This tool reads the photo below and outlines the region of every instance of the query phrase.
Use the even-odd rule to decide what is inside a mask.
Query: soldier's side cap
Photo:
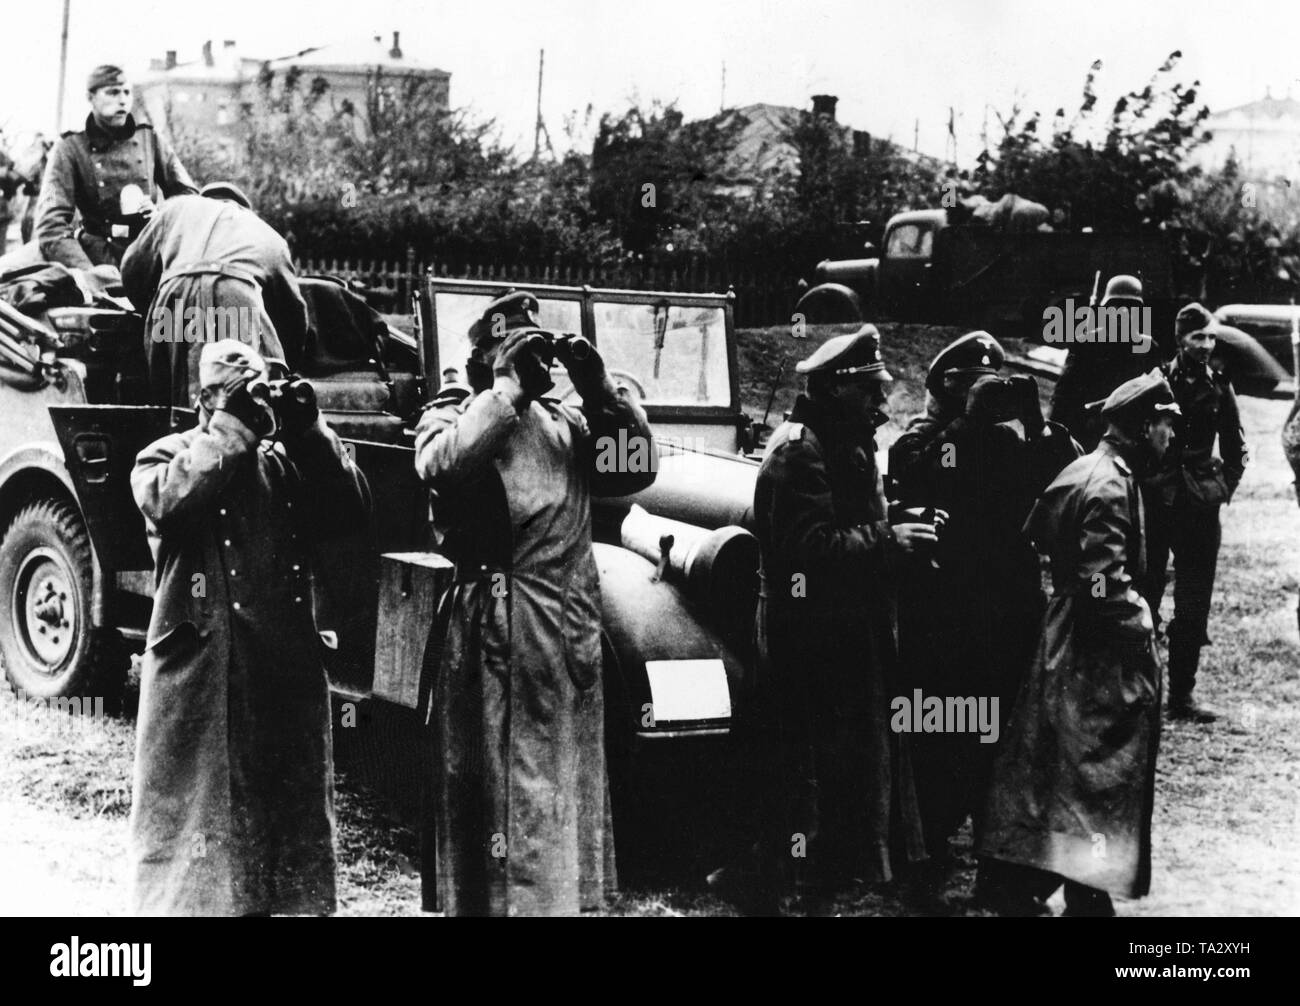
[[[943,376],[950,373],[963,374],[977,373],[992,374],[1000,370],[1005,362],[1005,351],[998,341],[987,332],[981,330],[972,332],[953,341],[935,357],[927,373],[926,388],[934,393],[940,389]]]
[[[119,66],[108,64],[102,64],[94,68],[87,77],[87,91],[92,92],[100,88],[113,85],[125,85],[127,81],[124,71]]]
[[[499,337],[510,331],[526,328],[539,328],[537,314],[540,308],[536,296],[529,292],[512,290],[492,301],[485,309],[481,317],[472,324],[467,333],[471,343],[476,344],[487,338]]]
[[[1201,304],[1193,302],[1180,309],[1176,317],[1175,326],[1176,336],[1180,338],[1186,335],[1216,328],[1216,321],[1213,315]]]
[[[204,197],[234,202],[248,209],[252,209],[250,199],[238,186],[233,183],[225,181],[214,181],[203,186],[200,190],[199,195]]]
[[[204,344],[200,353],[198,369],[199,385],[203,388],[225,383],[229,378],[232,370],[256,371],[265,374],[267,370],[267,363],[252,347],[234,339],[225,339]]]
[[[1144,416],[1159,413],[1181,415],[1181,410],[1167,381],[1160,369],[1156,368],[1149,372],[1131,379],[1118,386],[1106,399],[1088,404],[1088,409],[1100,407],[1103,417],[1110,419],[1128,415]]]
[[[874,325],[865,324],[857,332],[832,338],[823,343],[812,355],[795,365],[796,372],[807,375],[816,373],[839,378],[853,378],[886,382],[894,380],[892,375],[886,370],[881,350],[881,336]]]

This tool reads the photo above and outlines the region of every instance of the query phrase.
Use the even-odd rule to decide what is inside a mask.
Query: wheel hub
[[[45,673],[52,675],[59,671],[71,652],[77,636],[77,610],[70,573],[54,552],[44,549],[35,549],[24,561],[19,573],[14,597],[15,619],[23,643],[35,664],[42,665]]]

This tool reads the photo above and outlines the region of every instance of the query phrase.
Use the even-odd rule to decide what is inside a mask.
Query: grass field
[[[1226,713],[1215,726],[1170,725],[1162,737],[1156,799],[1152,896],[1120,907],[1121,915],[1279,915],[1300,913],[1300,651],[1295,615],[1300,573],[1300,513],[1277,439],[1287,403],[1243,399],[1243,419],[1253,458],[1236,498],[1226,511],[1218,587],[1198,694]],[[85,722],[57,712],[25,710],[5,688],[0,694],[0,914],[116,916],[128,911],[125,855],[134,723],[120,718]],[[351,784],[344,773],[339,780],[341,913],[346,915],[419,914],[418,846],[410,830],[390,820],[386,807]],[[813,329],[807,342],[795,342],[785,328],[741,332],[740,349],[746,412],[761,417],[780,356],[791,356],[769,420],[774,424],[792,403],[796,385],[789,367],[839,328]],[[882,446],[890,443],[907,417],[921,407],[924,369],[956,330],[882,324],[885,359],[897,379],[889,399],[893,421],[881,431]],[[728,913],[730,909],[692,887],[625,891],[610,913],[657,916]],[[864,888],[846,893],[835,908],[847,914],[890,915],[906,913],[895,891]],[[961,865],[947,891],[954,913],[969,914],[973,866],[965,835],[955,848]]]

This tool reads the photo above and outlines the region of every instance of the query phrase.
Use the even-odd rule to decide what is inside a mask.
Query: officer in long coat
[[[1007,914],[1042,914],[1046,898],[1064,882],[1067,915],[1114,915],[1111,896],[1140,897],[1149,891],[1154,777],[1160,725],[1161,678],[1150,610],[1137,589],[1144,572],[1144,514],[1138,481],[1167,449],[1178,405],[1158,369],[1115,388],[1101,409],[1109,429],[1096,450],[1070,464],[1047,489],[1026,520],[1025,533],[1050,558],[1053,593],[1046,610],[1038,650],[996,761],[980,852],[979,895],[985,905]]]
[[[307,338],[308,315],[286,241],[254,212],[242,190],[226,181],[206,184],[200,196],[182,196],[166,201],[128,250],[122,264],[123,286],[135,306],[146,311],[144,331],[151,398],[156,404],[190,406],[197,392],[197,344],[232,337],[249,345],[263,358],[296,373],[302,362]]]
[[[324,914],[335,909],[333,778],[329,694],[313,607],[312,547],[321,540],[354,530],[368,518],[367,485],[311,402],[285,401],[278,410],[279,437],[271,441],[272,413],[248,393],[249,380],[265,375],[265,364],[247,346],[227,340],[203,347],[200,425],[163,438],[141,451],[130,481],[145,520],[155,564],[155,596],[144,658],[138,719],[131,826],[135,911],[146,915]]]
[[[1144,306],[1142,284],[1137,278],[1129,275],[1116,275],[1108,282],[1100,305],[1102,312],[1091,331],[1092,342],[1071,345],[1064,367],[1051,396],[1049,419],[1064,426],[1087,452],[1096,447],[1105,431],[1105,424],[1097,411],[1088,409],[1088,404],[1102,400],[1119,385],[1160,365],[1163,358],[1158,344],[1149,332],[1140,332],[1145,338],[1139,342],[1129,326],[1130,341],[1114,341],[1124,332],[1105,322],[1115,311],[1141,312]]]
[[[172,149],[147,123],[137,123],[131,112],[132,90],[121,68],[109,65],[96,66],[86,83],[91,107],[84,130],[65,132],[50,154],[41,185],[33,233],[46,260],[86,270],[95,265],[119,265],[126,248],[145,226],[160,196],[166,198],[199,191]],[[144,197],[139,203],[123,206],[122,191],[133,184]]]
[[[932,564],[916,563],[907,571],[900,594],[900,645],[904,666],[912,682],[926,695],[998,697],[999,737],[1036,648],[1044,604],[1037,554],[1020,529],[1041,492],[1081,451],[1062,425],[1043,420],[1036,382],[1025,374],[1003,379],[1004,349],[988,332],[973,332],[956,340],[935,357],[927,377],[927,412],[915,418],[889,452],[889,472],[895,499],[906,508],[935,508],[947,515]],[[982,743],[979,735],[934,733],[911,737],[918,793],[936,885],[947,856],[947,842],[969,813],[975,816],[977,841],[996,744]]]
[[[895,637],[895,583],[906,557],[935,543],[934,525],[913,517],[891,524],[875,459],[875,428],[886,420],[884,388],[892,379],[884,364],[877,329],[869,324],[856,333],[830,339],[795,369],[807,377],[807,390],[771,438],[755,487],[755,532],[761,547],[762,585],[755,625],[759,659],[748,732],[756,735],[755,799],[761,802],[757,849],[710,876],[710,887],[754,913],[774,911],[791,876],[797,892],[815,905],[856,880],[889,882],[897,870],[925,857],[905,739],[889,730],[890,701],[900,692]]]
[[[1221,537],[1220,512],[1230,501],[1244,473],[1248,455],[1235,394],[1227,374],[1215,370],[1208,364],[1216,342],[1214,317],[1201,304],[1193,303],[1181,309],[1176,318],[1178,353],[1165,370],[1181,411],[1176,436],[1158,471],[1146,484],[1149,574],[1143,592],[1158,624],[1170,553],[1176,565],[1175,616],[1168,626],[1169,713],[1171,717],[1213,723],[1217,713],[1193,700],[1201,648],[1209,643],[1207,628]]]
[[[644,412],[625,389],[615,389],[595,348],[584,342],[577,350],[537,328],[537,298],[520,291],[493,302],[469,332],[473,350],[466,369],[475,394],[436,400],[418,424],[415,467],[433,491],[433,519],[443,552],[456,563],[454,583],[439,604],[446,638],[426,663],[437,679],[427,684],[438,768],[433,798],[436,862],[423,862],[427,909],[454,915],[557,915],[599,907],[616,882],[604,740],[600,585],[592,547],[590,496],[633,493],[653,483],[655,468],[641,463],[656,450]],[[547,398],[551,353],[563,363],[582,402],[581,409]],[[602,447],[619,442],[646,448],[612,466],[595,462]]]

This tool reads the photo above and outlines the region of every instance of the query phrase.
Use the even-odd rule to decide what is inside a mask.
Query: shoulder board
[[[144,129],[154,130],[153,124],[146,122],[136,122],[135,127],[137,131]]]
[[[80,134],[84,131],[74,130],[69,130],[61,133],[60,136],[63,140]]]
[[[1116,466],[1124,475],[1128,476],[1132,474],[1132,470],[1124,458],[1118,455],[1114,455],[1114,462]]]
[[[803,423],[792,423],[787,437],[788,441],[799,441],[803,439],[805,427]]]

